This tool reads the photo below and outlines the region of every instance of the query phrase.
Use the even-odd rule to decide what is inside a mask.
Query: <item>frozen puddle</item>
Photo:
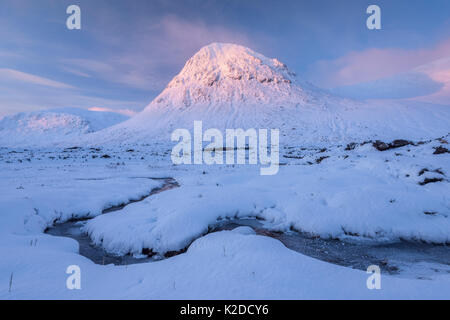
[[[330,263],[366,271],[369,265],[379,265],[383,273],[395,274],[407,277],[422,279],[430,279],[441,274],[450,274],[450,247],[445,245],[436,245],[417,242],[402,241],[384,242],[352,238],[342,240],[330,239],[324,239],[299,232],[291,231],[283,233],[272,231],[265,225],[264,221],[252,218],[248,219],[222,220],[209,228],[209,233],[233,229],[240,226],[248,226],[254,229],[257,234],[274,238],[282,242],[287,248],[308,256]],[[88,219],[80,219],[58,224],[48,229],[46,233],[56,236],[71,237],[79,242],[79,253],[97,264],[107,264],[124,265],[149,262],[164,258],[159,256],[149,257],[145,255],[134,257],[130,255],[120,256],[111,255],[102,248],[92,244],[91,240],[87,234],[80,230]],[[143,198],[103,210],[104,214],[122,209],[128,204],[141,201],[150,196],[180,186],[173,178],[161,178],[164,182],[162,187],[153,190]],[[182,250],[173,254],[174,255],[184,252],[186,250]]]

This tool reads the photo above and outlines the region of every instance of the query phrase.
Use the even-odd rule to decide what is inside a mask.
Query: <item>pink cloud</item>
[[[14,80],[22,82],[29,83],[50,87],[64,89],[68,89],[73,88],[73,86],[46,78],[19,71],[17,70],[5,68],[0,68],[0,78],[10,80]]]
[[[114,48],[102,60],[90,59],[65,59],[61,60],[65,68],[73,69],[107,81],[118,83],[130,87],[147,90],[161,90],[181,68],[187,60],[202,47],[213,42],[231,42],[251,46],[249,38],[245,35],[235,30],[231,30],[218,25],[207,25],[199,20],[192,21],[173,15],[166,15],[154,21],[143,19],[130,22],[133,26],[134,32],[124,34],[117,33],[105,35],[103,31],[99,32],[95,30],[104,30],[108,27],[97,27],[93,31],[98,40],[106,43]],[[103,17],[102,24],[110,25],[112,17]]]
[[[396,74],[409,71],[421,65],[450,56],[450,39],[446,39],[432,48],[427,48],[412,50],[389,48],[391,49],[379,49],[375,48],[362,51],[354,51],[344,56],[334,60],[325,60],[317,62],[308,72],[311,76],[311,80],[321,86],[330,88],[334,87],[352,85],[363,82],[367,82],[395,75]]]
[[[103,107],[92,107],[87,110],[101,112],[112,112],[117,113],[131,117],[135,115],[137,112],[130,109],[114,109]]]
[[[424,101],[442,104],[450,104],[450,54],[448,57],[436,60],[432,62],[418,67],[413,70],[419,72],[426,74],[433,80],[439,83],[443,84],[443,87],[437,92],[427,96],[417,98],[416,100]]]

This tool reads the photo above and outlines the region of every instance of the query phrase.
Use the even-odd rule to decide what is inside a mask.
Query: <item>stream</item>
[[[247,226],[253,228],[258,235],[268,236],[280,241],[288,248],[310,257],[334,264],[366,271],[369,265],[378,265],[384,273],[416,278],[425,280],[430,279],[430,274],[435,275],[450,273],[450,247],[445,245],[439,245],[399,240],[389,242],[358,238],[340,239],[323,239],[319,237],[313,237],[309,234],[295,231],[281,232],[271,231],[269,225],[264,221],[253,218],[241,219],[222,220],[211,226],[208,233],[234,229],[240,226]],[[57,224],[47,229],[46,233],[54,236],[67,237],[77,240],[79,244],[79,253],[97,264],[104,264],[125,265],[150,262],[165,258],[157,255],[152,257],[144,255],[138,258],[131,255],[117,256],[110,254],[100,247],[92,244],[88,235],[80,230],[88,219],[78,219]],[[163,186],[152,190],[149,194],[139,199],[103,210],[103,214],[120,210],[129,204],[141,201],[150,196],[178,187],[178,183],[173,178],[148,178],[153,179],[165,180]]]

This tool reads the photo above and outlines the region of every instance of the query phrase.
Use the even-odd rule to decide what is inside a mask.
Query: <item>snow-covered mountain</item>
[[[20,113],[5,117],[0,120],[0,146],[7,146],[11,147],[41,145],[46,145],[66,139],[78,138],[85,134],[95,132],[111,126],[115,125],[128,119],[126,116],[111,112],[100,112],[74,108],[64,108],[60,109],[53,109],[41,111]]]
[[[200,49],[185,65],[181,71],[153,101],[140,113],[128,120],[118,114],[71,109],[54,110],[20,114],[4,118],[0,123],[0,144],[6,146],[33,145],[46,145],[64,141],[70,144],[78,143],[91,145],[148,143],[158,141],[170,143],[171,133],[178,128],[193,129],[193,122],[200,119],[203,123],[203,128],[234,129],[262,128],[280,129],[281,144],[317,144],[340,143],[378,139],[383,140],[403,139],[418,140],[443,136],[450,132],[450,107],[416,102],[361,102],[340,97],[320,89],[300,78],[284,64],[276,59],[268,58],[245,47],[233,44],[214,43]]]
[[[301,79],[284,64],[276,59],[271,59],[240,45],[214,43],[203,48],[190,59],[181,71],[167,86],[142,112],[126,122],[90,136],[90,142],[103,143],[108,142],[136,142],[143,143],[156,140],[170,141],[170,133],[177,128],[192,129],[194,120],[203,120],[203,128],[270,128],[280,129],[281,139],[289,142],[302,143],[338,142],[376,138],[383,139],[395,139],[400,138],[419,139],[447,134],[450,130],[450,108],[443,106],[397,104],[392,102],[374,103],[364,103],[336,96],[324,91]]]

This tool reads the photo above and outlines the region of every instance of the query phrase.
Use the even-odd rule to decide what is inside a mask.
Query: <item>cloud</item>
[[[334,93],[358,99],[413,99],[428,102],[443,104],[450,104],[450,38],[430,48],[422,48],[413,50],[399,49],[369,49],[357,52],[351,52],[344,56],[333,60],[319,61],[308,70],[309,80],[323,87],[328,88]]]
[[[134,116],[137,112],[133,110],[129,109],[115,109],[103,107],[92,107],[87,110],[101,112],[112,112],[117,113],[130,117]]]
[[[131,23],[133,27],[133,32],[126,32],[126,28],[120,33],[103,33],[95,30],[108,30],[108,27],[98,27],[92,30],[94,37],[106,47],[111,47],[108,51],[100,54],[101,60],[97,58],[70,58],[62,59],[63,68],[100,78],[105,81],[122,84],[128,87],[144,90],[157,91],[162,90],[171,79],[182,67],[186,61],[202,47],[212,42],[232,42],[247,45],[251,45],[249,38],[241,33],[221,26],[207,25],[199,20],[187,20],[174,15],[168,15],[153,19],[151,23],[146,19],[137,19]],[[109,19],[103,17],[102,24],[111,25],[110,19],[115,19],[113,14]]]
[[[415,100],[419,100],[423,101],[450,105],[450,54],[448,57],[436,60],[430,63],[421,66],[414,69],[417,72],[421,72],[428,75],[433,81],[443,84],[441,90],[424,97],[419,97]]]
[[[71,68],[66,67],[62,67],[61,69],[66,72],[80,77],[89,78],[91,77],[91,75],[87,73]]]
[[[339,87],[329,90],[333,93],[352,98],[359,99],[403,99],[429,95],[438,92],[443,88],[444,84],[435,81],[426,74],[418,72],[407,72],[368,82],[359,83],[354,85]]]
[[[14,80],[27,83],[50,87],[62,89],[69,89],[74,88],[73,86],[60,82],[27,73],[12,69],[4,68],[0,68],[0,79],[9,80]]]
[[[33,111],[45,109],[66,108],[80,108],[87,109],[93,107],[108,109],[112,111],[119,110],[140,110],[149,102],[145,101],[138,101],[119,99],[111,99],[87,95],[80,92],[57,89],[43,86],[36,86],[25,90],[21,87],[13,87],[8,84],[2,84],[0,81],[0,116],[11,114],[24,111]]]
[[[392,76],[399,73],[408,72],[415,68],[435,60],[450,56],[450,38],[437,44],[434,48],[409,50],[403,49],[378,49],[374,48],[361,51],[354,51],[349,53],[342,57],[332,60],[325,60],[319,61],[309,68],[307,74],[312,82],[316,83],[320,86],[329,88],[341,86],[348,86],[363,82],[367,82]]]
[[[407,72],[401,73],[372,81],[331,89],[332,92],[349,97],[360,99],[409,99],[440,104],[450,105],[450,56],[445,58],[439,59],[412,69]]]

